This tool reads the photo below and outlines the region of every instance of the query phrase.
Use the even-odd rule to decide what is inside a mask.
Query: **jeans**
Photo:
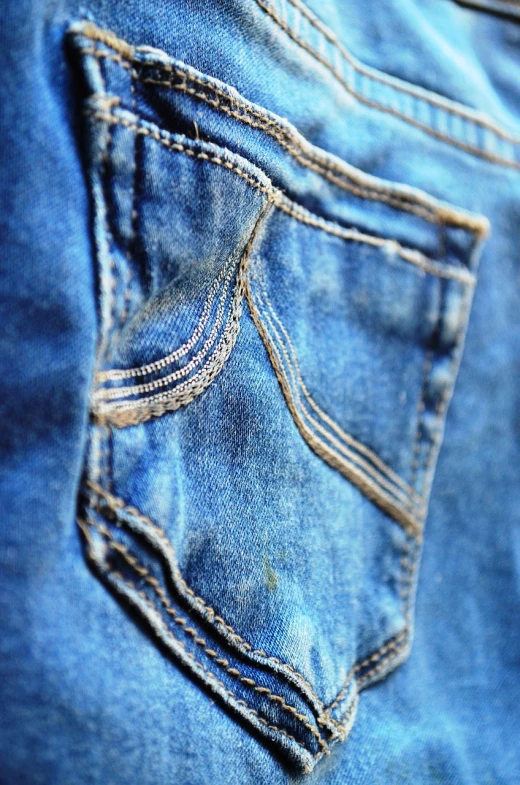
[[[95,0],[82,7],[65,1],[8,3],[2,41],[1,280],[1,559],[0,782],[62,785],[66,783],[212,785],[262,783],[465,785],[520,782],[520,259],[520,28],[516,2],[399,1],[369,7],[354,0],[237,0],[119,4]]]

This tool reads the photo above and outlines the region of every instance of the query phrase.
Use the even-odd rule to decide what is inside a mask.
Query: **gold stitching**
[[[201,364],[214,344],[224,316],[225,302],[234,269],[231,255],[222,272],[227,271],[216,315],[215,322],[209,335],[199,352],[186,364],[179,369],[158,379],[151,382],[130,386],[108,389],[100,389],[95,394],[95,399],[108,400],[123,398],[149,392],[169,384],[190,374],[192,370]],[[184,355],[197,342],[192,340],[197,333],[197,340],[202,334],[205,325],[200,320],[191,337],[181,348]],[[176,354],[178,359],[180,348],[155,364],[161,369],[173,362],[172,358]],[[144,375],[142,367],[134,370],[135,374],[140,376]],[[212,301],[206,311],[209,318]],[[113,379],[116,374],[112,373],[108,378]],[[215,281],[220,283],[221,274]],[[121,373],[116,378],[121,379]],[[152,364],[143,367],[149,368]],[[131,374],[123,372],[127,376]]]
[[[206,640],[198,637],[198,633],[194,628],[185,626],[187,621],[181,618],[171,605],[163,587],[158,587],[157,582],[145,567],[141,565],[135,557],[121,543],[117,541],[105,526],[100,526],[96,522],[87,519],[86,523],[94,527],[110,540],[109,546],[123,557],[129,566],[152,587],[166,611],[197,644],[201,646],[208,655],[216,660],[215,652],[207,647]],[[230,667],[226,661],[222,666],[229,674],[247,686],[254,686],[254,692],[259,690],[270,700],[280,705],[281,709],[297,718],[314,736],[322,750],[328,749],[327,745],[322,738],[316,727],[310,724],[305,716],[298,712],[296,708],[286,703],[283,697],[273,693],[266,687],[260,687],[254,680],[243,677],[242,673],[236,668]]]
[[[299,677],[306,686],[318,705],[323,707],[323,703],[306,678],[291,665],[275,657],[267,655],[265,651],[255,649],[218,615],[214,609],[210,606],[190,588],[181,574],[177,572],[177,577],[184,589],[217,623],[231,633],[237,642],[241,644],[250,653],[288,668],[293,674]],[[89,480],[86,485],[96,494],[104,499],[107,504],[114,512],[125,511],[135,517],[161,537],[170,550],[174,551],[165,531],[133,506],[127,506],[123,500],[106,491],[102,486]]]
[[[188,353],[199,340],[205,328],[222,279],[229,263],[229,261],[215,280],[209,292],[203,307],[201,316],[188,340],[174,351],[167,356],[157,361],[139,367],[127,369],[116,369],[100,372],[97,376],[99,382],[112,381],[116,381],[128,378],[137,377],[148,375],[165,367],[181,358]]]
[[[246,296],[252,317],[262,339],[283,392],[288,407],[296,424],[307,444],[327,463],[349,479],[371,500],[375,503],[414,537],[420,537],[421,524],[411,512],[402,506],[378,486],[377,486],[356,467],[348,464],[318,438],[313,433],[306,425],[294,404],[289,384],[282,369],[278,353],[269,339],[269,335],[264,324],[261,320],[248,284],[246,290]]]
[[[346,165],[324,159],[323,153],[319,155],[306,140],[301,138],[297,131],[293,132],[257,109],[240,102],[217,87],[180,69],[161,63],[151,63],[132,56],[131,62],[142,67],[148,67],[169,73],[171,78],[175,75],[184,79],[184,83],[176,85],[170,81],[163,81],[145,78],[134,69],[121,56],[90,49],[80,49],[79,51],[87,54],[96,53],[97,58],[101,58],[105,55],[129,70],[133,79],[141,82],[165,86],[184,92],[241,121],[255,128],[259,128],[270,135],[302,165],[315,171],[338,186],[362,198],[369,198],[387,203],[394,208],[411,212],[430,222],[450,222],[454,225],[463,225],[481,234],[487,231],[486,224],[478,220],[470,221],[467,216],[462,217],[445,207],[434,206],[418,196],[405,195],[383,187],[355,185],[335,177],[331,172],[336,172],[341,176],[355,181],[356,171],[346,171]],[[188,80],[217,95],[232,107],[237,107],[241,112],[234,111],[217,99],[212,99],[205,94],[188,87]],[[252,121],[250,115],[256,117],[259,122]]]
[[[259,275],[256,279],[262,287],[264,297],[273,317],[278,323],[285,337],[293,359],[292,365],[288,355],[284,352],[288,364],[296,375],[296,379],[299,383],[305,397],[318,416],[324,420],[342,439],[369,459],[396,485],[400,486],[407,497],[412,497],[411,502],[415,499],[419,504],[423,501],[421,497],[415,493],[413,487],[409,485],[395,472],[380,459],[378,455],[343,430],[319,407],[310,394],[303,380],[296,350],[287,330],[273,306],[267,290],[263,270],[258,259],[256,265]],[[273,331],[277,334],[276,327]],[[279,339],[281,346],[283,341]],[[260,283],[260,275],[262,280]]]
[[[303,207],[292,202],[270,183],[266,187],[238,166],[223,161],[220,157],[196,152],[191,148],[177,142],[173,142],[154,130],[147,128],[115,115],[88,111],[96,119],[109,123],[121,124],[136,133],[149,136],[171,150],[184,153],[191,157],[224,166],[240,176],[253,187],[271,197],[273,204],[300,221],[346,240],[368,244],[380,248],[385,248],[433,276],[457,280],[466,284],[475,285],[475,278],[468,270],[443,266],[419,252],[402,246],[398,242],[362,233],[355,230],[346,229],[311,213]]]
[[[190,659],[216,683],[225,690],[226,693],[236,701],[248,709],[248,711],[255,715],[260,722],[270,729],[281,733],[286,736],[308,752],[307,748],[284,730],[274,725],[268,725],[267,721],[259,715],[257,711],[248,705],[245,701],[237,699],[237,696],[224,685],[218,678],[193,656],[191,652],[187,651],[182,641],[176,638],[160,616],[156,616],[166,634],[170,637],[184,649],[186,656]],[[138,595],[142,598],[151,609],[157,614],[157,608],[150,601],[144,593],[139,591],[133,583],[125,579],[123,575],[117,571],[113,571],[112,575],[128,586],[133,591],[137,591]],[[78,520],[78,525],[85,534],[84,521]],[[88,540],[89,546],[89,557],[93,559],[90,548],[90,540]]]

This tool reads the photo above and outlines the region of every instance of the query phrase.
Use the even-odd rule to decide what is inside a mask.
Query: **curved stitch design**
[[[259,306],[265,311],[265,305],[269,309],[272,318],[278,325],[281,332],[285,338],[289,352],[285,350],[282,339],[270,317],[266,314],[290,372],[294,385],[301,390],[306,400],[318,417],[344,442],[349,445],[371,461],[375,466],[370,468],[363,458],[354,454],[347,446],[339,447],[340,451],[360,465],[366,467],[368,472],[376,479],[378,475],[377,469],[386,476],[387,481],[380,483],[402,500],[412,506],[417,505],[420,511],[423,501],[421,497],[413,491],[413,487],[409,485],[389,467],[371,450],[344,431],[319,407],[310,394],[303,380],[295,347],[284,325],[276,312],[268,294],[263,271],[259,258],[254,263],[254,274],[250,277],[261,286],[262,296],[257,296]],[[296,390],[295,399],[299,400],[299,407],[304,413],[309,422],[315,423],[312,417],[307,414],[302,400]],[[330,439],[330,435],[326,434],[318,427],[319,431]],[[331,443],[337,443],[335,439]]]
[[[215,610],[191,589],[177,567],[175,571],[175,577],[194,601],[200,605],[205,617],[213,624],[229,632],[245,651],[275,665],[281,665],[293,675],[297,676],[310,692],[323,717],[340,703],[354,675],[370,666],[368,673],[372,673],[372,668],[379,665],[383,657],[394,652],[400,653],[403,644],[410,633],[406,627],[402,632],[389,641],[385,642],[380,648],[367,657],[355,664],[347,676],[342,689],[335,700],[326,711],[323,703],[306,678],[291,665],[282,661],[278,658],[269,655],[263,650],[254,649],[240,634],[221,617],[216,614]],[[173,553],[173,548],[164,530],[156,524],[135,507],[127,505],[124,501],[95,482],[87,480],[87,487],[93,492],[96,497],[101,497],[109,508],[117,517],[118,512],[124,512],[139,520],[161,538]],[[410,561],[403,557],[401,564],[402,568],[408,572],[410,568]],[[405,558],[412,549],[412,545],[408,545],[404,547]],[[407,585],[410,581],[409,576],[400,579]],[[414,548],[418,542],[415,538],[410,538]],[[99,511],[103,514],[102,506]],[[408,591],[405,598],[409,598]],[[93,507],[97,509],[95,502]]]
[[[280,665],[287,669],[303,683],[321,712],[324,708],[324,704],[305,677],[289,664],[282,661],[278,658],[268,655],[265,651],[256,649],[248,642],[211,607],[204,599],[196,594],[187,583],[177,567],[175,571],[176,580],[180,583],[184,590],[200,608],[205,618],[209,618],[211,623],[231,634],[235,640],[245,652],[275,665]],[[102,498],[110,510],[116,514],[120,511],[125,512],[141,521],[145,527],[149,527],[155,534],[161,538],[170,551],[174,553],[173,548],[164,530],[133,506],[126,505],[124,501],[105,489],[99,483],[88,480],[86,485],[95,496]],[[99,508],[93,501],[94,510]],[[103,508],[98,509],[103,515]]]
[[[205,151],[197,152],[200,147],[204,149],[202,143],[196,144],[185,136],[183,143],[172,140],[167,132],[161,130],[149,123],[145,124],[136,117],[132,120],[118,114],[95,111],[87,111],[94,119],[111,124],[119,124],[138,134],[148,136],[174,152],[181,152],[191,157],[218,165],[236,173],[253,187],[271,197],[274,205],[301,222],[310,225],[346,240],[368,244],[395,253],[406,261],[428,273],[439,277],[457,280],[463,283],[475,284],[475,277],[467,270],[437,262],[418,251],[403,246],[395,241],[346,228],[312,213],[305,208],[289,199],[278,189],[273,186],[265,172],[261,172],[269,182],[268,186],[256,179],[239,166],[226,159],[222,150],[222,155],[211,155]],[[473,232],[478,236],[487,230],[487,219],[474,219],[479,224],[475,227],[467,226],[468,230]]]
[[[192,661],[196,668],[204,673],[210,680],[226,693],[228,697],[232,698],[235,703],[244,707],[251,714],[255,716],[257,720],[267,728],[283,735],[306,751],[308,751],[304,744],[297,740],[283,729],[271,724],[254,709],[248,705],[245,701],[238,699],[236,695],[230,690],[210,671],[189,652],[185,649],[184,644],[174,636],[163,620],[157,617],[157,620],[161,626],[165,634],[173,640],[183,648],[185,657]],[[138,590],[137,586],[133,583],[125,579],[121,573],[116,571],[112,573],[112,577],[132,591],[132,594],[137,594],[150,610],[157,613],[157,610],[144,593]],[[80,529],[84,534],[88,544],[88,558],[98,567],[100,566],[94,554],[86,523],[79,518],[77,522]],[[125,592],[129,598],[132,596]]]
[[[272,361],[287,398],[291,400],[290,408],[303,435],[317,453],[356,484],[397,521],[410,528],[415,534],[419,531],[424,512],[424,502],[405,486],[396,489],[394,473],[387,467],[383,470],[388,479],[382,478],[374,468],[366,465],[364,459],[353,455],[349,447],[340,444],[327,433],[328,441],[337,446],[342,457],[321,440],[316,438],[301,420],[292,400],[291,389],[280,370],[283,365],[271,354]],[[218,373],[221,367],[220,355],[227,359],[226,340],[220,342],[214,354],[194,377],[166,392],[146,397],[137,401],[120,401],[124,397],[154,390],[180,378],[187,372],[184,368],[158,381],[133,387],[99,391],[95,397],[98,422],[111,422],[119,427],[137,423],[187,404],[194,398],[193,391],[198,395]],[[285,201],[276,189],[261,184],[240,168],[226,160],[174,143],[160,134],[146,127],[136,126],[123,118],[119,118],[123,124],[150,134],[158,141],[166,142],[177,150],[230,168],[267,193],[273,203],[283,208]],[[446,277],[453,277],[465,283],[474,283],[474,278],[469,272],[455,268],[445,268],[431,261],[421,259],[420,265],[426,272],[439,273]],[[348,236],[381,246],[390,246],[393,250],[396,243],[349,230],[343,230]],[[297,206],[290,211],[296,217],[308,223],[309,218],[305,210]],[[243,280],[250,250],[251,242],[243,255],[239,277]],[[235,306],[238,313],[243,292],[243,284],[239,286],[237,280]],[[314,410],[323,418],[321,411],[317,412],[315,403],[302,387],[303,393]],[[419,263],[414,251],[400,248],[400,255],[414,254],[414,263]],[[342,439],[344,434],[339,432],[335,423],[332,427]],[[192,371],[196,357],[186,368]],[[325,231],[330,230],[327,222],[323,222]],[[313,418],[306,415],[306,419],[315,424]],[[98,401],[116,399],[115,403]],[[325,434],[322,427],[318,425],[318,430]],[[238,325],[238,315],[234,324]],[[404,483],[400,478],[397,484]],[[326,421],[330,428],[329,417]],[[352,459],[357,466],[352,466]]]
[[[407,497],[383,478],[379,477],[376,470],[333,437],[306,411],[296,386],[295,391],[284,369],[284,359],[292,367],[287,352],[282,344],[281,353],[266,326],[266,321],[273,326],[269,316],[262,320],[248,283],[246,295],[252,317],[262,339],[285,398],[287,405],[302,436],[317,455],[357,486],[366,496],[403,527],[414,537],[420,536],[422,521],[422,506],[417,509],[411,497]],[[315,430],[327,437],[327,442],[315,434]]]
[[[268,199],[258,217],[246,246],[239,261],[231,307],[226,326],[212,354],[193,376],[166,392],[128,402],[99,402],[95,396],[93,410],[99,424],[110,422],[119,427],[124,427],[142,422],[159,415],[166,411],[172,411],[187,405],[202,393],[211,384],[221,371],[230,355],[235,344],[239,329],[246,274],[251,249],[263,219],[270,208],[272,200]],[[214,340],[211,334],[207,342]],[[121,394],[125,395],[124,387]],[[173,374],[167,380],[172,380]]]
[[[152,382],[110,389],[100,388],[94,395],[95,400],[107,400],[123,398],[150,392],[187,376],[204,361],[215,341],[224,317],[225,301],[234,269],[231,255],[222,272],[227,272],[216,315],[215,322],[208,337],[199,351],[190,361],[177,370]],[[204,328],[204,313],[190,339],[181,347],[166,357],[152,364],[127,371],[120,371],[106,372],[104,378],[110,380],[140,376],[145,376],[150,373],[149,368],[153,367],[153,370],[163,369],[187,352],[193,347],[201,336]],[[216,279],[219,283],[222,274]]]
[[[226,265],[215,280],[209,292],[203,307],[199,320],[195,326],[191,336],[179,347],[172,352],[167,356],[157,361],[139,367],[127,369],[102,371],[97,374],[97,378],[98,382],[102,383],[106,381],[117,381],[129,378],[138,377],[149,375],[164,368],[180,359],[190,352],[200,339],[208,322],[211,310],[217,295],[228,266]]]
[[[315,719],[318,725],[333,730],[328,743],[320,736],[319,751],[313,758],[317,761],[334,741],[345,738],[351,728],[357,705],[357,693],[398,664],[409,647],[409,628],[408,623],[406,628],[392,640],[382,645],[378,650],[354,665],[349,672],[345,683],[332,704],[325,710],[322,702],[317,698],[323,712]],[[253,679],[243,678],[237,668],[229,668],[228,661],[218,656],[217,652],[207,647],[205,639],[199,636],[194,629],[186,626],[187,621],[172,608],[160,584],[128,551],[125,547],[115,541],[107,528],[88,520],[88,526],[94,525],[104,537],[112,542],[113,549],[122,556],[139,577],[145,580],[158,597],[168,613],[194,642],[205,649],[207,655],[232,676],[266,697],[300,722],[316,738],[317,728],[308,723],[308,719],[281,697],[255,683]],[[126,506],[125,502],[89,480],[88,486],[95,494],[104,498],[115,512],[122,510],[140,519],[169,543],[164,531],[135,508]],[[405,555],[401,560],[404,589],[401,594],[406,612],[406,618],[410,621],[409,611],[413,584],[413,573],[416,562],[414,555],[409,556],[413,546],[406,546],[404,550]],[[355,680],[354,696],[350,696],[348,708],[339,720],[332,718],[332,712],[338,708]],[[307,749],[304,745],[278,726],[270,724],[270,728],[288,736],[303,748]],[[268,657],[265,652],[253,651],[251,646],[246,644],[253,653],[265,655],[265,659],[277,664],[281,662],[278,658]],[[291,666],[283,663],[294,674],[298,675],[308,685],[308,681]],[[200,597],[195,597],[205,608],[216,614]],[[151,609],[156,610],[147,597],[141,593],[143,599]],[[78,519],[79,528],[87,535],[84,522]],[[206,668],[187,652],[190,658],[209,674]],[[245,702],[240,702],[257,716],[261,716]],[[182,577],[181,579],[190,595],[195,596]],[[233,629],[215,614],[214,619],[220,619],[228,630]],[[238,700],[237,696],[225,688],[229,695]],[[115,573],[119,580],[125,580],[122,575]],[[132,591],[138,591],[137,587],[131,583]],[[212,673],[220,686],[225,687]],[[246,642],[232,630],[239,640]]]

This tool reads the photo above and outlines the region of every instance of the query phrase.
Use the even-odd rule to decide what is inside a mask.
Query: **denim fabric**
[[[369,17],[362,2],[267,0],[119,5],[95,0],[83,8],[69,3],[9,4],[1,51],[6,77],[2,85],[2,393],[2,636],[0,780],[10,783],[276,783],[520,783],[520,480],[519,379],[520,27],[498,1],[489,12],[446,1],[378,4]]]

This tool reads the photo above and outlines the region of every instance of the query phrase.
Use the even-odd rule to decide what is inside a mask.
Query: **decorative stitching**
[[[311,396],[303,380],[296,350],[288,332],[276,311],[269,297],[265,280],[264,271],[259,259],[257,259],[254,268],[257,274],[250,277],[261,285],[264,298],[273,318],[278,324],[286,339],[293,360],[284,352],[288,364],[307,401],[319,417],[323,419],[338,436],[373,462],[386,477],[395,485],[399,486],[409,501],[422,503],[422,499],[409,484],[381,460],[377,454],[348,434],[321,409]],[[387,489],[394,490],[387,483]],[[283,347],[283,341],[279,338],[279,342]],[[278,335],[275,327],[274,332]],[[412,497],[411,501],[408,497]]]
[[[344,685],[334,701],[330,704],[325,713],[327,715],[340,705],[342,700],[346,694],[355,675],[370,663],[374,666],[378,664],[383,656],[390,651],[394,652],[400,648],[400,644],[409,636],[409,631],[406,627],[400,634],[384,644],[375,652],[353,666],[347,675]]]
[[[111,489],[112,466],[111,464],[113,452],[111,448],[112,430],[109,425],[102,427],[105,438],[105,453],[106,469],[105,473],[107,489],[109,492]]]
[[[406,587],[398,592],[402,602],[402,611],[407,625],[400,633],[362,661],[354,665],[347,676],[344,686],[336,698],[327,709],[323,716],[327,717],[340,703],[349,690],[352,679],[356,678],[357,687],[360,691],[370,684],[374,676],[380,673],[409,648],[412,625],[411,604],[413,596],[414,578],[418,562],[417,558],[420,552],[420,541],[411,538],[403,546],[404,555],[400,561],[400,569],[399,582]],[[372,662],[371,668],[358,680],[356,675]],[[409,555],[413,548],[411,559]]]
[[[292,666],[276,657],[268,655],[265,651],[256,649],[235,631],[233,627],[226,623],[224,619],[217,614],[215,610],[191,589],[179,571],[177,571],[176,576],[189,596],[202,607],[216,625],[223,628],[233,636],[236,642],[240,644],[249,653],[276,664],[286,667],[295,675],[299,677],[308,689],[318,705],[323,709],[323,703],[305,677]],[[89,480],[86,485],[95,494],[103,498],[109,508],[116,512],[123,511],[137,518],[161,537],[170,550],[174,550],[164,530],[152,521],[135,507],[126,505],[123,500],[108,492],[98,483]],[[103,514],[103,508],[98,510]],[[94,510],[98,508],[94,505]]]
[[[198,160],[204,160],[221,166],[236,173],[253,187],[271,197],[273,204],[299,221],[346,240],[368,244],[378,248],[386,249],[390,254],[394,253],[425,272],[438,277],[457,280],[466,284],[475,285],[476,278],[467,270],[440,264],[418,251],[401,246],[397,241],[378,237],[345,228],[314,214],[289,199],[269,182],[269,186],[265,186],[242,169],[224,158],[203,152],[196,152],[193,148],[179,142],[174,142],[163,135],[153,127],[149,128],[113,114],[89,111],[85,112],[96,119],[103,122],[122,125],[138,134],[149,136],[170,150],[183,153]]]
[[[359,689],[363,688],[370,677],[387,667],[388,661],[397,656],[406,646],[399,647],[399,638],[405,639],[409,634],[409,630],[405,629],[401,634],[391,641],[385,644],[377,651],[353,667],[352,671],[358,673],[367,663],[372,662],[372,667],[359,680]],[[401,561],[401,566],[405,575],[404,579],[405,587],[400,593],[406,605],[406,617],[410,617],[411,598],[413,591],[413,578],[417,563],[418,546],[414,543],[414,550],[411,557],[409,556],[410,548],[406,549],[408,553]],[[124,502],[98,486],[97,491],[105,500],[110,499],[121,503],[117,507],[126,509],[130,514],[137,515],[155,530],[160,532],[167,539],[165,533],[146,518],[134,508],[124,506]],[[237,639],[243,640],[200,598],[197,598],[181,577],[182,582],[189,594],[202,604],[215,620],[235,635]],[[291,666],[274,657],[269,657],[262,651],[252,650],[251,646],[244,643],[246,648],[258,655],[263,656],[272,661],[283,665],[300,676],[309,687],[312,693],[316,695],[305,678]],[[445,390],[442,399],[438,402],[436,414],[441,417],[449,399],[450,390]],[[269,726],[264,718],[258,717],[260,722],[270,728],[281,733],[297,743],[301,747],[305,749],[304,745],[297,741],[283,730],[274,726]],[[201,668],[220,685],[223,686],[210,671],[208,671],[187,652],[197,666]],[[356,697],[344,718],[344,723],[355,709]],[[464,331],[464,324],[462,324],[456,340],[456,345],[460,344]],[[338,705],[341,699],[341,692],[327,711],[330,711]],[[430,463],[433,459],[431,455],[434,445],[432,444],[429,459]],[[226,689],[230,696],[236,700],[236,696]],[[90,483],[93,490],[97,487],[95,483]],[[177,641],[170,631],[166,628],[169,635]],[[245,706],[253,713],[258,716],[256,711]],[[458,358],[454,357],[451,364],[455,364]],[[244,702],[237,699],[237,703],[244,704]],[[470,297],[467,291],[466,302]],[[145,594],[141,596],[148,602]],[[133,584],[127,584],[134,590]],[[124,580],[120,574],[119,579]],[[151,603],[150,607],[155,608]]]
[[[238,265],[237,277],[230,315],[225,329],[213,353],[208,360],[194,376],[167,392],[130,402],[103,403],[98,405],[94,412],[99,425],[109,421],[118,427],[124,427],[145,421],[153,417],[159,416],[167,411],[172,411],[189,404],[209,386],[222,370],[234,346],[239,331],[246,272],[249,260],[249,254],[263,219],[271,206],[271,200],[268,199],[256,222]]]
[[[211,658],[230,675],[259,694],[265,695],[270,701],[279,705],[282,710],[298,719],[314,736],[322,750],[328,750],[327,746],[316,727],[309,723],[306,716],[297,711],[295,707],[286,703],[283,697],[273,693],[270,689],[257,684],[254,679],[245,677],[238,668],[229,666],[229,662],[225,658],[220,658],[216,652],[208,647],[205,639],[199,636],[196,630],[186,626],[187,620],[179,616],[168,600],[165,589],[160,584],[149,572],[122,544],[115,540],[110,531],[106,527],[98,525],[95,521],[87,519],[87,524],[95,527],[103,536],[109,540],[109,547],[120,554],[128,564],[155,592],[166,611],[183,630],[186,634],[193,638],[195,643],[203,648],[207,655]]]
[[[421,529],[421,524],[419,519],[397,501],[387,494],[381,487],[370,480],[365,473],[342,458],[309,429],[302,418],[294,401],[290,385],[283,371],[283,364],[277,349],[271,341],[264,323],[260,318],[248,283],[246,289],[246,297],[252,317],[261,337],[283,392],[287,405],[300,432],[305,440],[318,456],[352,482],[371,500],[375,503],[414,537],[419,537]],[[318,425],[313,426],[320,430]],[[286,353],[282,346],[282,352]],[[328,437],[333,441],[333,437]]]
[[[364,480],[373,488],[375,493],[381,493],[384,499],[389,499],[383,488],[389,490],[396,499],[396,503],[409,523],[408,518],[413,519],[413,526],[420,526],[422,507],[422,500],[418,503],[409,494],[398,489],[385,478],[380,476],[376,469],[339,442],[327,432],[323,428],[306,410],[298,391],[298,372],[295,368],[269,316],[263,311],[277,337],[283,355],[295,382],[296,390],[293,396],[291,382],[283,368],[283,362],[276,346],[276,341],[273,341],[272,348],[277,358],[278,368],[287,385],[282,384],[282,389],[286,398],[289,394],[293,406],[289,408],[303,437],[309,443],[308,436],[310,432],[294,413],[300,411],[302,415],[314,428],[328,439],[343,454],[337,458],[341,463],[345,460],[353,462],[358,465],[351,469],[353,476],[347,477],[363,490],[364,488],[356,479],[358,470],[362,473]],[[325,454],[317,453],[329,463],[328,456],[331,446],[313,434],[317,442],[323,449]],[[257,294],[258,315],[263,306],[262,298]],[[285,331],[280,320],[271,304],[270,308],[274,317]],[[372,480],[376,481],[380,488],[372,484]],[[269,339],[269,332],[266,327],[266,335]],[[337,465],[333,467],[341,471]],[[317,411],[322,411],[316,405]],[[415,504],[418,509],[413,510]],[[302,382],[300,375],[300,387]],[[264,295],[267,290],[263,289]]]
[[[149,375],[164,368],[180,359],[187,354],[194,347],[201,337],[208,321],[210,313],[221,283],[227,270],[230,260],[228,262],[219,274],[212,285],[205,302],[203,308],[199,321],[195,326],[191,336],[186,342],[167,356],[157,361],[136,368],[111,370],[100,372],[97,377],[99,382],[124,380],[124,379]]]
[[[255,650],[200,597],[196,595],[179,572],[175,573],[187,593],[203,606],[215,622],[222,626],[251,653],[285,667],[300,678],[305,684],[321,709],[322,713],[317,719],[318,724],[327,726],[331,724],[335,727],[337,735],[341,735],[346,729],[357,704],[356,695],[341,722],[329,716],[333,709],[337,707],[348,690],[352,677],[372,662],[372,667],[363,675],[360,690],[368,684],[369,677],[381,672],[395,658],[400,656],[405,650],[408,645],[406,639],[409,635],[409,630],[408,626],[397,636],[384,644],[375,652],[353,666],[342,689],[333,703],[324,712],[323,704],[306,678],[290,665],[283,662],[278,658],[267,655],[263,650]],[[165,532],[134,507],[125,505],[123,500],[106,491],[103,487],[93,481],[87,481],[87,485],[94,493],[102,497],[115,512],[122,510],[139,519],[157,533],[168,545],[171,550],[171,545]],[[412,561],[401,559],[401,567],[402,571],[405,566],[412,570],[413,566]],[[401,594],[403,601],[411,596],[411,587]],[[402,550],[407,554],[410,550],[410,545],[405,545]],[[407,583],[412,583],[408,578]],[[400,645],[403,640],[404,645]]]
[[[472,219],[444,206],[434,205],[418,194],[403,194],[388,187],[360,185],[362,174],[346,164],[330,160],[326,153],[318,151],[293,128],[288,128],[244,100],[241,102],[216,86],[181,69],[164,63],[144,61],[132,54],[129,58],[129,62],[119,55],[90,48],[81,48],[80,52],[93,55],[100,59],[106,57],[118,63],[130,72],[132,79],[146,83],[159,85],[185,92],[194,98],[204,101],[218,111],[221,111],[255,128],[259,128],[271,136],[302,165],[315,171],[338,186],[359,196],[384,202],[397,209],[412,212],[427,221],[436,223],[445,222],[457,226],[463,225],[485,235],[487,231],[486,222],[478,219]],[[130,63],[142,68],[154,68],[170,75],[169,82],[145,78]],[[209,92],[209,96],[189,87],[188,84],[195,84]],[[177,84],[172,82],[173,75],[183,79],[183,83]],[[342,180],[334,176],[334,172],[350,181]],[[235,107],[241,111],[236,111],[229,107]],[[255,117],[256,121],[251,120],[251,116]]]
[[[322,702],[306,678],[291,665],[282,661],[278,658],[268,655],[262,650],[255,649],[246,641],[228,624],[200,597],[190,588],[181,574],[177,571],[176,576],[183,586],[184,590],[198,603],[203,607],[215,623],[231,633],[237,642],[241,643],[245,650],[266,660],[285,667],[301,679],[308,689],[322,712],[316,721],[320,724],[331,722],[337,728],[342,729],[343,723],[329,717],[329,713],[338,706],[348,689],[352,676],[372,662],[372,667],[365,676],[369,675],[376,666],[380,663],[382,656],[390,652],[397,656],[407,647],[399,645],[410,635],[408,627],[399,634],[382,645],[378,650],[354,665],[349,673],[345,684],[333,703],[325,710]],[[103,487],[93,481],[87,481],[87,487],[97,495],[102,497],[114,512],[123,511],[139,519],[163,539],[170,549],[173,549],[164,530],[133,506],[127,506],[123,500],[106,491]],[[411,545],[405,544],[402,552],[409,553]],[[104,508],[99,508],[100,514],[105,514]],[[401,571],[405,565],[401,560]],[[98,509],[94,503],[94,509]]]
[[[101,389],[95,392],[95,399],[109,400],[122,398],[149,392],[169,384],[190,374],[205,358],[215,341],[224,316],[225,303],[226,297],[234,270],[231,256],[215,283],[219,284],[222,273],[227,271],[214,325],[202,348],[188,363],[178,370],[151,382],[133,386],[110,389]],[[159,361],[155,365],[163,368],[172,362],[172,357],[179,354],[181,350],[183,354],[197,342],[192,339],[197,333],[199,338],[203,328],[200,321],[190,339],[180,349]],[[139,367],[134,375],[143,375],[143,369]],[[114,371],[109,378],[114,378]],[[122,372],[128,377],[128,372]],[[120,373],[117,378],[122,378]]]
[[[346,91],[362,103],[370,107],[387,113],[414,126],[436,138],[458,148],[490,161],[515,169],[520,169],[520,163],[499,156],[477,147],[461,142],[426,125],[392,108],[385,106],[367,98],[353,88],[333,66],[321,55],[313,49],[296,35],[285,22],[283,22],[275,12],[261,0],[256,0],[257,3],[290,38],[319,62],[336,78]],[[475,118],[469,116],[470,122],[475,122]]]

